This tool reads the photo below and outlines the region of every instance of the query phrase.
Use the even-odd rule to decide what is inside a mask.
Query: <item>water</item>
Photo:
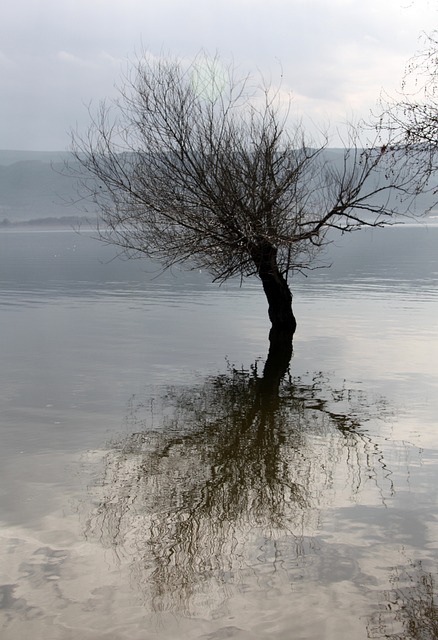
[[[337,240],[324,259],[332,268],[297,277],[293,287],[298,326],[290,368],[280,384],[264,372],[268,327],[265,301],[259,283],[212,285],[204,272],[160,274],[152,264],[114,259],[114,250],[72,232],[4,232],[0,234],[0,400],[0,626],[2,639],[88,640],[255,639],[437,638],[438,327],[438,227],[410,227],[364,232]]]

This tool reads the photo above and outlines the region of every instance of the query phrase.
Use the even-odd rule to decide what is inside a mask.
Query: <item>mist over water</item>
[[[297,276],[291,283],[298,326],[289,370],[280,380],[266,364],[269,328],[265,298],[258,281],[215,286],[203,272],[164,272],[146,261],[124,261],[85,233],[13,231],[0,232],[0,480],[0,626],[2,639],[163,639],[282,638],[337,639],[436,637],[438,417],[438,227],[409,226],[370,231],[336,239],[320,262],[333,266]]]

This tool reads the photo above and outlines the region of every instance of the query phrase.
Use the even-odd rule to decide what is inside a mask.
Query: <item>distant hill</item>
[[[70,157],[70,152],[50,151],[33,151],[11,150],[0,150],[0,166],[7,166],[19,162],[38,161],[47,163],[56,162],[62,162]]]
[[[80,203],[75,205],[77,198],[76,179],[65,172],[65,162],[72,159],[71,153],[55,151],[51,152],[0,150],[0,227],[38,220],[38,224],[49,226],[54,225],[71,224],[76,218],[80,224],[90,215]],[[419,216],[433,205],[432,196],[423,195],[417,199],[416,208]],[[329,161],[342,166],[344,152],[340,149],[328,149],[324,152]]]
[[[0,222],[6,224],[14,224],[29,220],[55,218],[62,223],[63,218],[71,219],[78,216],[84,216],[85,212],[73,204],[77,198],[76,187],[76,180],[63,172],[67,160],[72,156],[67,152],[48,152],[0,150]]]

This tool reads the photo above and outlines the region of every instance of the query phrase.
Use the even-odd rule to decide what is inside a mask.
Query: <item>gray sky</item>
[[[281,64],[283,75],[283,88],[294,92],[294,112],[310,117],[314,122],[336,126],[343,121],[365,115],[375,105],[382,87],[393,94],[399,85],[406,62],[419,47],[419,37],[422,31],[430,31],[438,26],[436,0],[32,0],[31,0],[12,0],[3,4],[0,28],[0,149],[62,150],[68,148],[70,127],[85,128],[88,120],[86,105],[112,95],[129,58],[133,59],[140,49],[147,49],[156,55],[164,51],[180,56],[193,56],[202,48],[225,57],[233,56],[234,62],[244,71],[261,70],[266,77],[278,78]]]

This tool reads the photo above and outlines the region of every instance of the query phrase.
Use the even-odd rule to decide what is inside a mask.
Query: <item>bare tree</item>
[[[392,141],[396,141],[399,147],[410,160],[412,166],[420,166],[423,172],[423,184],[430,182],[429,187],[436,190],[436,172],[438,168],[438,30],[429,35],[423,36],[423,46],[412,58],[408,63],[399,95],[394,97],[383,95],[381,102],[382,109],[377,128],[384,139],[389,135]]]
[[[142,57],[126,79],[117,102],[101,105],[86,135],[73,134],[73,151],[80,164],[85,195],[97,204],[101,221],[99,232],[100,239],[118,246],[130,256],[148,255],[166,267],[179,263],[208,270],[216,281],[224,281],[233,276],[259,276],[266,294],[272,326],[271,336],[292,336],[296,327],[288,278],[294,272],[311,267],[317,251],[328,242],[327,233],[331,229],[347,232],[366,226],[380,226],[401,210],[400,199],[412,192],[414,175],[387,161],[391,146],[361,148],[353,130],[346,150],[338,153],[334,163],[325,151],[327,140],[316,146],[299,124],[289,127],[290,105],[280,101],[281,93],[262,83],[256,85],[251,77],[237,77],[234,66],[224,67],[218,58],[210,59],[201,54],[190,65],[175,59]]]

